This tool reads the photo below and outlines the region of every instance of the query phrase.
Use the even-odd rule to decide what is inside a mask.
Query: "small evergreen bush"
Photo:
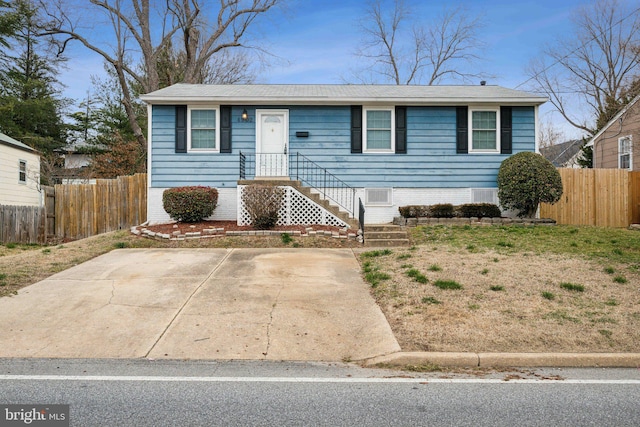
[[[185,222],[195,222],[200,221],[212,215],[217,205],[218,197],[218,192],[215,188],[200,186],[187,186],[167,189],[163,193],[163,208],[173,220]]]
[[[453,204],[438,204],[430,206],[431,216],[435,218],[453,218],[455,215],[455,210]]]
[[[563,190],[561,176],[553,164],[539,154],[531,152],[520,152],[503,161],[499,170],[497,179],[500,204],[507,209],[517,210],[520,217],[533,217],[540,202],[552,204],[560,200]]]
[[[411,218],[430,217],[430,211],[429,206],[421,205],[410,205],[408,206],[403,206],[399,207],[399,211],[401,216],[405,218]]]
[[[275,186],[261,185],[249,185],[244,188],[242,194],[242,200],[250,217],[252,225],[255,229],[264,230],[273,228],[277,224],[279,217],[278,213],[281,207],[284,195],[284,189]]]
[[[502,214],[500,209],[497,205],[488,203],[471,203],[469,204],[464,204],[457,207],[458,212],[460,217],[467,218],[475,217],[480,218],[499,218]]]

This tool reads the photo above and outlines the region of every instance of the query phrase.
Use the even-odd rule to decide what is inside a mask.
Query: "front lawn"
[[[551,227],[427,226],[410,229],[414,247],[375,253],[370,251],[360,254],[366,280],[370,280],[372,294],[386,315],[404,351],[540,352],[549,351],[576,352],[640,352],[640,232],[631,230],[559,226]]]

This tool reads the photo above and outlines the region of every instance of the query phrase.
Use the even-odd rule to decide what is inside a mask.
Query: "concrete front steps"
[[[410,243],[406,229],[396,225],[385,224],[383,225],[365,225],[364,230],[364,246],[369,247],[385,247],[408,246]]]

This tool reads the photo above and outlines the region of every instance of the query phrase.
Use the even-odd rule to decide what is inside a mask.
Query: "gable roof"
[[[640,95],[637,95],[609,121],[606,125],[589,140],[586,144],[586,146],[593,146],[595,140],[601,136],[611,125],[619,120],[621,116],[625,114],[634,104],[640,100]]]
[[[448,105],[455,105],[473,103],[486,103],[539,105],[547,101],[547,98],[526,92],[491,85],[461,86],[376,85],[287,84],[283,85],[258,84],[254,85],[215,85],[179,83],[139,97],[148,104],[200,102],[259,104],[324,104],[328,103],[345,105],[354,104],[363,104]]]
[[[34,153],[38,153],[34,149],[21,142],[18,141],[2,133],[0,133],[0,144],[6,145],[9,146],[26,151]]]
[[[546,147],[540,148],[540,153],[556,167],[563,167],[570,160],[581,150],[583,142],[582,140],[576,139],[553,145]]]

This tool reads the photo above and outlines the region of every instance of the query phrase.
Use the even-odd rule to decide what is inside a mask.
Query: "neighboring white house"
[[[42,206],[43,202],[39,188],[40,166],[40,156],[34,149],[4,134],[0,133],[0,205],[37,206]]]

